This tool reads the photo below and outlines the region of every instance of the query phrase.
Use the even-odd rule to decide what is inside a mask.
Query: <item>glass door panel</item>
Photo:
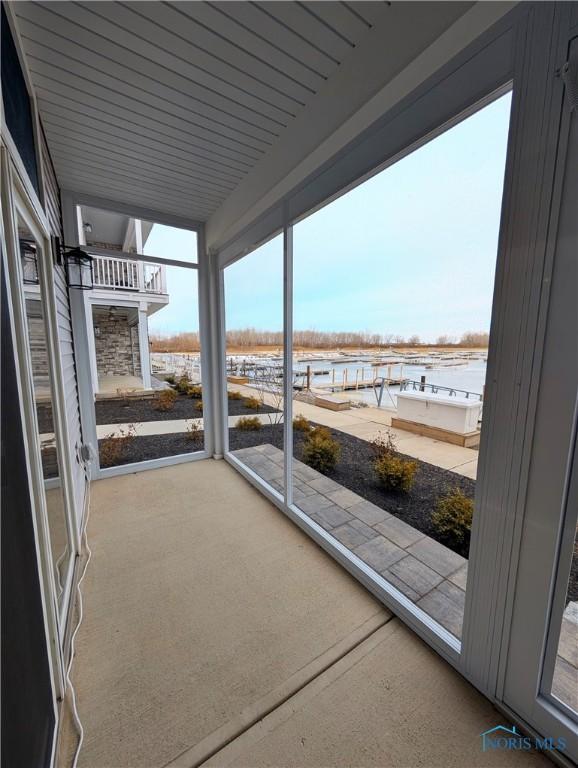
[[[73,562],[73,550],[70,539],[62,474],[62,467],[59,447],[54,385],[49,357],[48,330],[45,305],[39,272],[42,260],[46,258],[41,246],[22,217],[17,216],[18,238],[22,280],[21,287],[25,304],[26,318],[26,330],[32,366],[33,394],[38,429],[37,438],[41,456],[45,498],[52,564],[59,608],[62,607]]]
[[[480,436],[483,425],[483,405],[511,99],[507,93],[293,227],[293,375],[295,380],[293,468],[294,503],[371,570],[450,633],[457,641],[461,640]]]
[[[278,494],[284,495],[283,376],[283,236],[279,235],[224,269],[226,348],[226,365],[228,432],[228,449],[231,455],[256,475]]]

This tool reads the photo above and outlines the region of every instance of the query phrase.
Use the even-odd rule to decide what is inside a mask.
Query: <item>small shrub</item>
[[[314,428],[309,434],[303,445],[302,459],[307,465],[320,472],[326,474],[334,468],[341,455],[341,448],[338,442],[332,438],[329,431],[325,428]]]
[[[376,438],[370,442],[371,447],[377,458],[387,454],[395,454],[397,451],[397,446],[393,434],[389,431],[385,433],[380,432]]]
[[[195,443],[200,442],[202,435],[203,431],[201,426],[195,421],[190,421],[186,427],[186,436],[188,440]]]
[[[196,402],[195,407],[198,411],[203,412],[203,402],[202,400],[198,400],[198,402]]]
[[[172,410],[177,399],[177,392],[173,389],[162,389],[156,396],[155,401],[153,406],[156,410],[164,412]]]
[[[183,375],[179,377],[174,385],[175,390],[180,394],[187,395],[191,384],[190,378],[187,374],[183,374]]]
[[[261,429],[262,425],[258,417],[254,416],[255,417],[242,417],[238,419],[235,425],[237,429],[244,431],[257,431]]]
[[[314,426],[311,430],[308,437],[312,440],[318,439],[327,440],[333,440],[332,436],[331,431],[328,427],[324,426]]]
[[[129,424],[126,428],[120,428],[117,435],[113,432],[103,438],[99,444],[99,457],[100,461],[103,466],[112,466],[118,463],[123,457],[130,444],[136,436],[136,429],[133,424]]]
[[[374,462],[374,469],[382,485],[389,490],[404,492],[409,492],[413,484],[415,474],[417,467],[417,462],[405,459],[392,452],[386,452],[376,458]]]
[[[293,418],[293,429],[305,433],[309,433],[311,430],[311,426],[308,420],[301,414],[299,414]]]
[[[173,385],[176,383],[175,378],[175,376],[171,374],[172,375],[169,375],[165,376],[165,380],[169,385]]]
[[[249,409],[253,410],[257,410],[260,408],[261,404],[260,400],[257,397],[251,396],[245,398],[244,402],[244,406]]]
[[[202,387],[198,385],[193,385],[188,387],[187,393],[191,398],[196,399],[200,399],[202,396]]]
[[[452,546],[459,547],[469,543],[474,507],[474,500],[463,493],[458,487],[451,491],[437,500],[436,507],[431,519],[435,529]]]
[[[228,394],[228,399],[233,400],[242,400],[243,396],[240,392],[236,391],[228,391],[227,396]]]

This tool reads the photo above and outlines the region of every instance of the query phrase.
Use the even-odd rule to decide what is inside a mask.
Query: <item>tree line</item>
[[[367,348],[405,346],[482,347],[488,347],[489,333],[481,331],[468,331],[459,336],[439,335],[434,344],[422,341],[418,335],[412,335],[407,338],[397,334],[381,334],[365,332],[328,332],[313,330],[296,330],[293,335],[293,344],[295,348],[314,349]],[[270,331],[251,328],[226,331],[226,348],[243,349],[252,349],[262,347],[283,347],[283,331]],[[197,352],[200,348],[199,334],[194,331],[169,335],[150,335],[151,348],[152,352]]]

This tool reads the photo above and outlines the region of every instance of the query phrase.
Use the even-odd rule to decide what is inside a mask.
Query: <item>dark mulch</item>
[[[202,412],[196,407],[200,400],[183,395],[179,395],[173,407],[168,411],[160,411],[155,408],[155,398],[142,399],[134,398],[99,400],[95,402],[96,418],[96,424],[112,424],[198,418],[202,416]],[[229,400],[229,415],[249,415],[257,413],[267,413],[274,412],[275,408],[265,405],[260,405],[257,411],[246,406],[246,397],[241,400]]]
[[[164,435],[138,436],[133,438],[125,445],[121,457],[112,464],[104,460],[102,448],[103,440],[99,440],[100,463],[102,468],[117,466],[188,453],[192,453],[203,449],[203,433],[199,435],[195,441],[190,440],[187,433],[175,433]]]
[[[38,427],[40,434],[54,432],[54,427],[52,415],[52,406],[50,402],[42,402],[37,404],[36,408],[38,423]]]
[[[573,601],[578,601],[578,534],[575,542],[568,587],[566,603]]]

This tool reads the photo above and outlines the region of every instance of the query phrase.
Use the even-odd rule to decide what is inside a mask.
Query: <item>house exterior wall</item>
[[[66,407],[67,457],[72,469],[74,514],[79,526],[82,519],[86,493],[86,477],[82,464],[78,458],[83,439],[80,417],[80,408],[73,334],[70,297],[64,266],[56,262],[53,268],[55,297],[57,313],[58,341],[62,370],[64,397]],[[61,210],[60,191],[43,130],[40,134],[40,146],[43,168],[45,208],[52,235],[57,236],[64,242]]]
[[[48,359],[45,330],[42,314],[41,302],[37,300],[27,299],[26,303],[29,343],[31,356],[33,380],[35,389],[48,389],[50,385]]]
[[[98,376],[122,375],[141,376],[140,356],[138,338],[138,325],[129,325],[127,318],[119,317],[110,318],[96,315],[94,319],[96,359]]]

